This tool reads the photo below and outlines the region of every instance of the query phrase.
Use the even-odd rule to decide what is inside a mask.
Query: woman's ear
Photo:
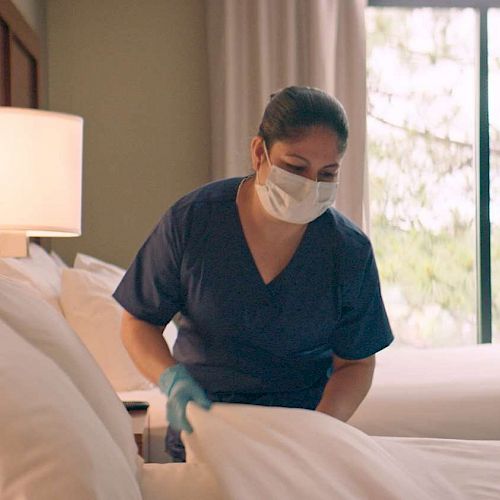
[[[254,136],[251,142],[251,155],[252,167],[255,172],[259,172],[258,171],[262,165],[266,160],[264,149],[264,143],[263,138],[259,136]]]

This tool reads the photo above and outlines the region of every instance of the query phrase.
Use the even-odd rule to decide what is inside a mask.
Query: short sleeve
[[[162,218],[141,248],[115,291],[113,296],[129,313],[138,318],[156,325],[166,325],[181,307],[180,276],[180,266],[182,251],[181,239],[174,214],[170,209]]]
[[[332,342],[332,349],[335,355],[347,359],[360,359],[368,357],[388,346],[394,340],[381,295],[379,278],[372,247],[368,244],[368,248],[357,276],[351,276],[349,280],[340,287],[341,311],[340,318],[333,333]]]

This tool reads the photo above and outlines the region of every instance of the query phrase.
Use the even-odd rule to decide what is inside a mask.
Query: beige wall
[[[83,1],[47,0],[48,94],[49,109],[77,114],[84,117],[83,232],[81,238],[53,238],[53,249],[71,264],[77,250],[126,267],[163,212],[180,196],[209,180],[210,171],[208,67],[207,63],[204,0],[87,0]]]

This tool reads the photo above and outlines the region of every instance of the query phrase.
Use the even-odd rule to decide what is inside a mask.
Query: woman
[[[331,206],[334,201],[342,159],[347,143],[348,130],[346,114],[338,101],[320,90],[306,87],[288,87],[273,95],[266,109],[257,135],[251,142],[252,176],[215,181],[184,196],[166,212],[139,252],[113,296],[125,309],[122,325],[122,340],[138,368],[168,396],[166,446],[175,461],[185,460],[179,432],[192,430],[184,412],[190,399],[208,409],[211,401],[316,409],[346,422],[370,389],[375,363],[375,353],[389,345],[393,338],[381,298],[378,276],[371,245],[365,235]],[[176,312],[181,312],[178,337],[172,354],[160,334]]]

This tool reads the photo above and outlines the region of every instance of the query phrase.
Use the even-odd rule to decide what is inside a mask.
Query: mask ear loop
[[[263,145],[264,151],[266,158],[267,161],[270,167],[272,166],[268,153],[266,143],[264,139],[263,141]]]
[[[271,169],[272,165],[268,154],[266,143],[264,139],[263,140],[263,146],[266,159]],[[257,170],[256,175],[257,184],[262,185],[259,180],[258,176],[258,172]]]

